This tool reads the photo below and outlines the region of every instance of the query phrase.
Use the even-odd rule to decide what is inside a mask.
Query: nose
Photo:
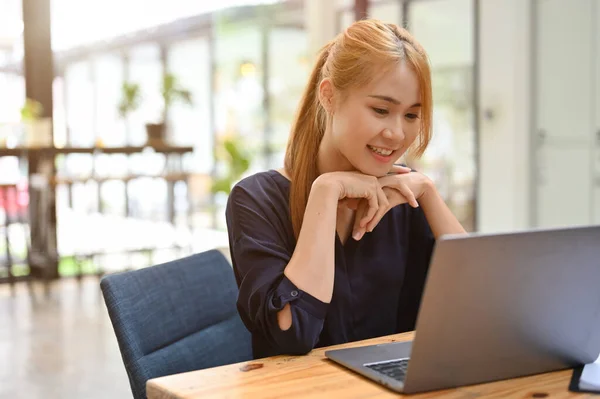
[[[382,133],[383,137],[388,140],[392,141],[399,144],[405,139],[405,133],[404,135],[403,127],[401,123],[397,123],[394,127],[386,127]]]

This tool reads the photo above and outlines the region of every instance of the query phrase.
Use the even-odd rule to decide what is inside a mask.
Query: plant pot
[[[164,123],[146,123],[147,139],[147,145],[154,147],[165,146],[165,133],[166,129]]]
[[[25,146],[32,148],[46,147],[50,147],[53,145],[52,140],[52,118],[42,118],[37,120],[31,121],[23,122],[24,136],[24,140]]]

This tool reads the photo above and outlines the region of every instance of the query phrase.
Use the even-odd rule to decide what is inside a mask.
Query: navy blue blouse
[[[328,305],[295,286],[283,273],[294,251],[296,243],[289,212],[289,180],[273,169],[253,175],[241,181],[233,188],[227,204],[226,215],[233,268],[239,289],[237,305],[241,318],[252,335],[254,357],[259,358],[281,354],[304,354],[317,347],[343,343],[413,330],[414,328],[435,239],[420,207],[415,209],[405,203],[390,210],[371,233],[367,233],[359,242],[349,237],[344,246],[336,233],[335,240],[335,274],[332,300]],[[277,314],[289,302],[292,315],[292,327],[284,332],[278,327]]]

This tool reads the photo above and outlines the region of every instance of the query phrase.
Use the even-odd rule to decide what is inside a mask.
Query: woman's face
[[[392,166],[406,151],[417,138],[420,128],[420,93],[418,79],[414,71],[403,62],[388,69],[364,87],[350,90],[341,96],[335,93],[330,83],[324,82],[321,86],[321,98],[327,100],[328,95],[333,100],[329,103],[331,119],[324,138],[324,144],[321,149],[329,159],[324,161],[331,166],[334,161],[336,170],[357,170],[365,174],[376,176],[382,176],[388,173]]]

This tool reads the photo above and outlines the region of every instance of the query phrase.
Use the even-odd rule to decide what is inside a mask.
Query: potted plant
[[[155,123],[147,123],[146,126],[148,140],[148,144],[152,146],[160,146],[165,144],[166,120],[167,112],[171,105],[178,101],[191,106],[193,104],[191,92],[181,86],[174,75],[170,73],[164,75],[162,82],[161,93],[164,107],[163,110],[162,121]]]
[[[138,109],[141,103],[142,99],[140,85],[136,83],[130,82],[123,82],[121,88],[121,97],[120,101],[118,105],[118,111],[119,115],[125,123],[127,116],[131,113]],[[117,143],[122,140],[116,139]],[[99,143],[95,143],[100,147]],[[127,142],[129,140],[124,140]]]
[[[24,138],[25,145],[29,147],[48,147],[52,146],[52,122],[51,118],[43,117],[44,109],[40,102],[37,101],[30,98],[27,98],[20,111],[21,117],[21,122],[23,126]]]
[[[141,100],[141,92],[139,84],[136,83],[124,82],[121,88],[121,94],[122,96],[118,106],[118,111],[120,116],[124,119],[128,116],[128,114],[134,111],[139,107]]]
[[[251,159],[249,153],[243,149],[244,147],[243,143],[232,136],[223,140],[217,151],[217,159],[223,162],[225,166],[225,171],[213,181],[211,189],[213,193],[217,193],[221,192],[227,195],[229,195],[234,184],[241,179],[243,175],[249,168]]]

